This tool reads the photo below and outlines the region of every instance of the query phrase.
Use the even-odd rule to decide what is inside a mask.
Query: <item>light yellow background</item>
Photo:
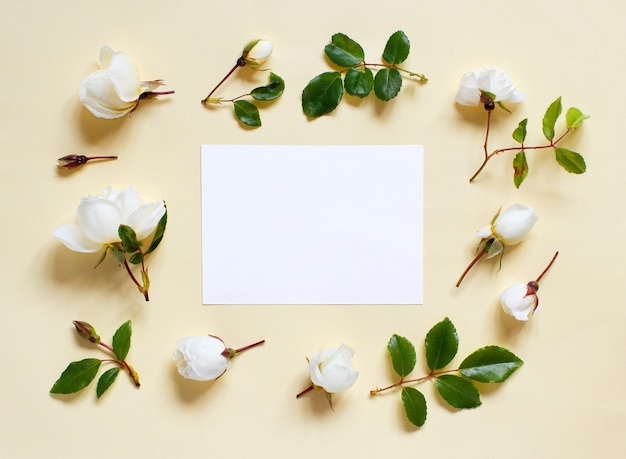
[[[622,457],[626,420],[624,350],[625,159],[624,150],[624,7],[618,1],[463,1],[435,2],[350,0],[218,2],[214,1],[92,2],[67,0],[58,2],[0,0],[0,152],[0,182],[3,250],[0,343],[3,348],[0,447],[6,458],[206,458],[485,457],[489,458]],[[423,144],[425,148],[425,302],[418,306],[205,306],[201,305],[200,144]],[[455,366],[474,349],[491,343],[507,347],[525,360],[524,366],[502,385],[481,387],[483,405],[476,410],[451,411],[438,397],[431,382],[421,385],[429,406],[426,426],[416,430],[404,419],[398,391],[370,399],[368,390],[394,382],[385,344],[394,332],[418,344],[417,377],[426,372],[421,344],[428,329],[446,316],[455,323],[461,340]],[[134,186],[148,199],[166,199],[170,218],[163,244],[149,259],[152,301],[145,303],[120,268],[110,259],[93,271],[97,256],[71,252],[51,236],[54,227],[73,221],[80,198],[108,186]],[[547,152],[529,152],[530,175],[519,191],[512,186],[511,155],[493,160],[474,184],[466,182],[481,161],[485,111],[455,106],[454,97],[462,73],[489,64],[509,72],[528,97],[510,113],[495,111],[491,146],[513,146],[510,134],[521,118],[529,117],[529,143],[542,143],[541,119],[549,102],[562,95],[565,108],[575,105],[592,117],[563,145],[585,155],[589,172],[579,177],[564,172]],[[428,75],[425,86],[406,79],[400,96],[389,103],[347,98],[332,115],[309,122],[300,110],[300,93],[310,78],[329,69],[322,50],[334,32],[344,32],[362,44],[368,61],[377,62],[390,33],[404,29],[413,46],[405,67]],[[276,44],[269,66],[286,81],[285,96],[262,110],[263,128],[242,130],[229,107],[206,109],[199,102],[235,62],[245,41],[264,36]],[[82,107],[76,94],[81,80],[95,69],[101,45],[125,51],[136,61],[143,79],[162,78],[177,94],[142,104],[132,116],[114,121],[97,120]],[[76,338],[71,320],[90,321],[107,340],[124,320],[133,320],[133,342],[128,359],[139,373],[143,384],[138,391],[123,374],[101,401],[95,399],[95,385],[72,397],[53,397],[47,392],[69,361],[102,354]],[[482,261],[456,290],[453,283],[475,252],[475,230],[487,223],[498,208],[517,202],[534,206],[540,219],[527,240],[507,253],[500,272],[495,261]],[[235,348],[263,338],[267,343],[236,358],[225,376],[212,384],[187,381],[178,376],[170,356],[177,337],[213,333]],[[334,412],[320,393],[294,398],[309,382],[305,357],[343,341],[356,349],[354,365],[362,373],[352,389],[335,397]],[[520,324],[501,312],[496,297],[510,284],[535,278],[557,249],[561,255],[540,286],[540,314]],[[119,154],[118,161],[89,165],[70,173],[56,171],[55,158],[70,154]],[[266,75],[242,70],[222,88],[224,96],[234,96],[266,82]]]

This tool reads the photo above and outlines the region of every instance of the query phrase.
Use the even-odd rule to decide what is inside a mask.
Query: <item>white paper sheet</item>
[[[423,148],[419,146],[295,146],[203,145],[202,150],[202,251],[204,304],[421,304],[423,285]]]

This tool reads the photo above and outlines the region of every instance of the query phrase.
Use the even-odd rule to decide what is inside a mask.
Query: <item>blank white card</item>
[[[423,296],[423,146],[307,146],[203,145],[202,150],[202,255],[204,304],[421,304]]]

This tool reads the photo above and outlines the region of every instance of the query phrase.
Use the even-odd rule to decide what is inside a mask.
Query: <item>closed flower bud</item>
[[[209,335],[204,336],[196,336],[181,338],[177,340],[175,349],[173,353],[173,357],[176,362],[179,374],[187,379],[202,381],[214,380],[220,377],[230,366],[230,350],[226,348],[224,343],[220,338]]]
[[[513,285],[501,293],[500,297],[500,301],[503,311],[507,314],[512,316],[516,319],[522,321],[526,321],[536,310],[538,303],[538,299],[536,294],[538,286],[534,281],[527,284],[520,282]]]
[[[100,336],[96,332],[95,328],[90,324],[86,322],[80,321],[72,321],[79,335],[85,339],[89,340],[91,342],[96,344],[100,343]]]
[[[84,155],[67,155],[57,160],[57,167],[63,169],[71,169],[76,168],[83,165],[88,161],[96,159],[117,159],[117,156],[96,156],[88,157]]]
[[[340,346],[329,349],[325,351],[319,351],[309,360],[309,368],[311,375],[311,380],[314,386],[321,388],[326,392],[331,394],[344,391],[351,387],[355,382],[360,372],[353,371],[352,362],[351,360],[354,355],[354,350],[342,343]]]
[[[270,41],[262,39],[257,39],[246,44],[243,50],[242,57],[247,65],[254,69],[257,69],[265,63],[265,62],[270,56],[273,50],[273,46]]]
[[[497,214],[491,225],[487,225],[477,232],[477,236],[483,239],[488,239],[494,237],[500,241],[504,246],[517,244],[527,237],[528,234],[538,219],[532,207],[528,207],[520,204],[514,204],[501,213]]]

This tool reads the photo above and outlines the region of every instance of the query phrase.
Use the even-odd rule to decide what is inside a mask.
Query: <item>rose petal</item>
[[[101,68],[106,69],[110,64],[112,56],[116,53],[108,46],[103,46],[100,51],[99,55],[99,59]]]
[[[57,239],[70,249],[77,252],[88,253],[93,253],[98,252],[102,249],[102,245],[89,240],[77,224],[67,224],[59,227],[54,230],[53,235]]]
[[[165,214],[165,206],[163,201],[154,201],[156,202],[147,203],[135,210],[132,214],[127,217],[127,224],[135,230],[138,239],[141,240],[149,236],[154,231],[163,215]]]
[[[114,87],[105,70],[99,70],[85,78],[81,84],[79,91],[79,96],[84,106],[95,116],[107,119],[113,119],[121,117],[130,112],[136,104],[136,101],[130,102],[125,102],[120,100]]]
[[[113,202],[103,199],[98,196],[90,196],[83,199],[79,205],[77,211],[77,215],[78,225],[82,230],[88,239],[101,244],[105,244],[120,241],[118,230],[120,224],[125,223],[122,214],[118,206]]]
[[[466,86],[462,86],[458,91],[455,97],[455,101],[461,105],[470,106],[477,106],[480,102],[480,91],[475,87]]]
[[[115,202],[119,207],[125,219],[133,212],[142,205],[145,203],[136,189],[130,186],[125,189],[114,194],[111,192],[107,198]]]
[[[106,70],[113,86],[120,99],[125,102],[136,101],[140,95],[141,81],[137,68],[133,62],[127,54],[123,52],[116,52],[111,59],[110,64]]]

